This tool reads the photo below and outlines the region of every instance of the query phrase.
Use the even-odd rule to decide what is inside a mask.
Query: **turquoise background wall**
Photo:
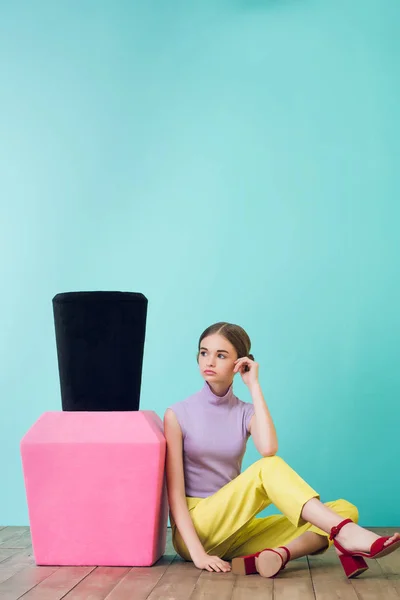
[[[51,298],[59,291],[103,289],[141,291],[149,300],[141,405],[163,416],[166,407],[198,390],[203,385],[195,360],[198,336],[205,327],[220,319],[242,324],[253,340],[252,350],[260,364],[260,379],[278,430],[281,455],[320,492],[324,501],[345,497],[359,506],[361,523],[368,526],[400,525],[399,434],[400,413],[399,152],[399,0],[170,0],[42,2],[0,2],[0,219],[1,331],[0,341],[1,463],[0,524],[25,526],[28,520],[19,452],[19,440],[43,411],[61,409]],[[235,379],[235,392],[241,399],[251,401],[245,385]],[[260,457],[250,441],[243,467]]]

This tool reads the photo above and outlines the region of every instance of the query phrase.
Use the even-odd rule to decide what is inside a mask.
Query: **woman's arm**
[[[276,431],[270,412],[266,404],[259,381],[249,387],[255,411],[255,413],[251,419],[249,430],[253,438],[255,446],[262,456],[272,456],[276,454],[278,450],[278,443]]]
[[[170,510],[174,521],[196,567],[210,571],[225,572],[231,570],[230,564],[216,556],[211,556],[206,553],[201,543],[196,531],[187,506],[186,500],[183,461],[182,454],[183,450],[182,431],[173,410],[167,409],[164,418],[164,434],[167,442],[166,465],[167,491]]]
[[[204,555],[205,551],[199,539],[188,510],[186,501],[183,462],[182,454],[183,448],[182,433],[177,418],[172,410],[167,409],[164,418],[164,433],[167,443],[166,466],[166,471],[168,498],[171,513],[180,534],[194,562],[194,557]]]
[[[248,387],[252,397],[255,413],[251,419],[249,429],[254,441],[256,447],[262,456],[272,456],[276,454],[278,450],[278,443],[276,431],[271,415],[265,401],[258,378],[258,374],[259,364],[248,357],[241,357],[235,361],[234,373],[240,372],[243,381]]]

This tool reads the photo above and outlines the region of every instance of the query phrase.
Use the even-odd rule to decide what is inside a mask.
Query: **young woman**
[[[164,429],[167,442],[166,475],[174,549],[182,558],[192,561],[200,569],[219,572],[230,571],[240,574],[258,573],[266,577],[273,577],[292,559],[306,555],[322,553],[333,543],[348,577],[355,577],[368,568],[364,559],[381,557],[400,547],[400,533],[387,537],[381,537],[357,525],[358,511],[354,505],[342,499],[322,504],[317,493],[277,454],[278,446],[276,431],[258,379],[259,366],[250,353],[251,344],[248,334],[238,325],[221,322],[210,326],[200,336],[197,357],[199,368],[205,382],[202,390],[167,408],[164,419]],[[242,473],[241,468],[247,440],[251,434],[261,458]],[[252,404],[240,401],[233,393],[233,379],[238,372],[251,393]],[[255,519],[257,514],[272,503],[284,514]]]

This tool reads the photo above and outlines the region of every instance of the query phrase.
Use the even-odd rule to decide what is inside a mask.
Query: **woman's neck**
[[[208,382],[207,382],[212,392],[217,396],[218,396],[222,397],[226,395],[233,382],[229,382],[223,382],[219,383],[217,382],[212,384],[212,385]]]

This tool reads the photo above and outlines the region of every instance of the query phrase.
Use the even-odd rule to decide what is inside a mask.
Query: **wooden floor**
[[[370,569],[357,579],[347,581],[333,549],[318,557],[309,557],[292,561],[276,579],[265,579],[257,575],[245,576],[236,576],[231,573],[211,573],[199,570],[191,563],[185,562],[176,555],[172,547],[169,529],[166,553],[154,566],[145,568],[105,567],[36,567],[33,560],[29,527],[0,527],[0,600],[7,600],[59,600],[63,598],[70,600],[204,600],[212,599],[223,600],[307,600],[315,598],[319,600],[391,600],[400,598],[400,550],[378,561],[369,561]],[[392,533],[395,529],[373,529],[384,536]]]

